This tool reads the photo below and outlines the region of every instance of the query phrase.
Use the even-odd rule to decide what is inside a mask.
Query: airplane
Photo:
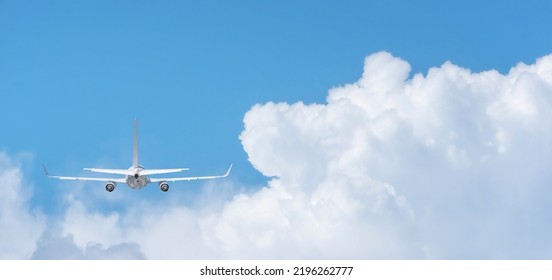
[[[222,178],[227,177],[232,169],[232,163],[224,175],[189,177],[159,178],[151,178],[149,175],[163,174],[181,172],[190,169],[188,168],[154,169],[146,169],[138,163],[138,122],[135,118],[134,127],[134,136],[133,159],[132,165],[127,169],[115,169],[93,168],[83,168],[87,171],[110,174],[125,175],[121,178],[105,178],[83,177],[78,177],[58,176],[49,174],[49,173],[44,165],[43,166],[44,171],[49,178],[64,180],[91,181],[95,181],[106,182],[105,190],[111,192],[115,190],[117,183],[126,183],[131,189],[142,189],[149,183],[157,183],[161,191],[166,192],[169,190],[169,186],[168,182],[185,181]]]

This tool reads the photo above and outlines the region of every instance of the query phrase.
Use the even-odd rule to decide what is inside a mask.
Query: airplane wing
[[[67,180],[88,181],[94,181],[109,182],[126,183],[126,178],[103,178],[83,177],[79,177],[59,176],[49,174],[45,166],[43,164],[43,168],[47,176],[51,178],[63,180]]]
[[[225,174],[223,175],[209,176],[189,177],[166,178],[149,178],[150,182],[154,183],[159,182],[169,182],[184,181],[201,180],[206,179],[210,179],[223,178],[228,176],[232,168],[233,164],[231,164],[229,168]]]
[[[140,172],[140,175],[148,175],[159,174],[174,173],[189,170],[189,168],[174,168],[172,169],[145,169]]]
[[[94,172],[111,174],[128,175],[134,175],[127,169],[110,169],[92,168],[83,168],[83,170]]]

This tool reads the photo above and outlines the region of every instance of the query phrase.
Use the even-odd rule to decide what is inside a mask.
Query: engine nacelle
[[[164,192],[167,192],[169,189],[169,184],[168,184],[165,182],[160,182],[159,185],[160,190]]]
[[[107,183],[105,187],[106,191],[110,192],[114,191],[116,186],[116,182],[111,182]]]

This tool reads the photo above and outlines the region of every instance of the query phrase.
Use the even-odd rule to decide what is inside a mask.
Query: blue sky
[[[138,117],[141,123],[141,150],[145,166],[190,166],[206,172],[221,170],[229,162],[236,162],[235,175],[247,183],[263,181],[248,164],[237,137],[242,129],[242,116],[252,105],[269,101],[324,102],[328,88],[354,81],[359,75],[364,57],[376,51],[386,50],[409,61],[414,73],[426,72],[428,68],[450,61],[476,71],[491,69],[505,71],[520,61],[530,62],[551,51],[552,41],[545,31],[552,21],[548,15],[551,7],[547,1],[530,1],[521,6],[515,1],[502,1],[499,8],[494,1],[433,2],[429,1],[348,1],[341,3],[330,1],[196,1],[191,3],[179,1],[97,1],[93,2],[55,1],[0,1],[0,31],[3,38],[0,42],[0,89],[3,96],[0,129],[5,132],[0,147],[12,152],[29,151],[53,170],[69,171],[63,162],[74,161],[90,165],[100,158],[112,160],[114,166],[128,165],[132,119]],[[39,167],[32,171],[39,181]]]
[[[269,102],[325,103],[329,89],[357,81],[362,74],[364,58],[379,51],[386,51],[407,61],[413,70],[408,74],[423,73],[448,61],[476,72],[495,69],[504,75],[520,61],[531,65],[536,59],[552,52],[552,37],[547,33],[552,25],[552,4],[547,1],[343,1],[122,1],[18,1],[0,0],[0,150],[15,158],[22,158],[26,181],[34,185],[30,208],[54,215],[64,212],[60,201],[72,184],[49,180],[43,176],[39,163],[45,163],[53,174],[82,175],[81,167],[127,168],[131,164],[132,122],[135,117],[140,121],[140,160],[145,167],[190,167],[193,175],[220,173],[233,161],[234,167],[230,180],[247,192],[257,191],[269,181],[250,162],[239,137],[244,129],[244,116],[253,105]],[[204,183],[175,183],[168,195],[178,191],[185,197],[195,196]],[[139,196],[159,203],[168,197],[150,184]],[[100,183],[87,183],[86,187],[104,189]],[[185,205],[194,204],[189,197]],[[125,206],[114,207],[122,212]]]

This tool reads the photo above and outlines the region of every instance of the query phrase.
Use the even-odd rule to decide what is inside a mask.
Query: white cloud
[[[102,244],[90,242],[83,248],[76,245],[72,235],[63,237],[59,236],[54,236],[50,234],[46,234],[38,241],[37,248],[31,257],[31,259],[38,259],[42,260],[51,259],[77,260],[88,259],[92,259],[96,260],[101,259],[108,259],[112,260],[117,259],[145,259],[145,257],[141,251],[138,244],[132,243],[122,243],[110,246],[104,249]]]
[[[19,162],[11,158],[5,152],[0,152],[0,259],[17,259],[30,257],[34,250],[36,241],[40,236],[45,227],[44,218],[39,212],[29,208],[28,204],[28,200],[32,193],[32,188],[23,178],[23,173],[21,170]]]
[[[439,67],[430,69],[427,75],[417,74],[409,79],[409,63],[384,52],[367,57],[362,78],[357,82],[330,90],[326,104],[302,104],[270,103],[253,107],[244,118],[245,127],[241,140],[252,164],[265,175],[278,177],[269,186],[281,186],[293,199],[302,194],[305,199],[300,208],[320,223],[328,226],[315,233],[303,233],[302,238],[312,240],[324,235],[330,245],[339,239],[352,241],[342,254],[336,251],[321,252],[321,256],[378,258],[382,257],[483,258],[550,257],[552,253],[541,232],[552,233],[545,218],[549,208],[540,195],[552,195],[548,189],[552,182],[551,168],[552,56],[541,58],[533,65],[518,64],[506,76],[494,71],[474,73],[448,62]],[[338,229],[342,223],[347,227],[346,235]],[[324,215],[318,215],[320,207],[324,208]],[[520,229],[522,225],[529,226],[532,230]]]
[[[112,232],[108,232],[101,236],[102,229],[110,228],[114,230],[122,230],[114,226],[113,221],[118,215],[94,215],[86,212],[80,202],[71,199],[71,206],[67,209],[65,221],[61,222],[54,219],[49,220],[40,210],[30,208],[30,200],[33,189],[31,183],[24,179],[22,165],[29,160],[27,155],[18,155],[12,158],[4,152],[0,152],[0,259],[25,259],[29,258],[38,259],[141,259],[145,258],[138,244],[122,242],[111,245],[105,249],[101,243],[102,239],[109,240],[110,245],[114,241]],[[64,234],[57,233],[56,229],[59,224],[63,225],[68,233]],[[73,232],[77,233],[80,238],[77,243],[73,239]],[[92,220],[93,224],[84,224],[80,222]],[[91,235],[85,234],[87,229],[90,229]],[[84,215],[87,219],[80,219],[79,215]],[[108,226],[101,226],[102,222]],[[91,229],[90,226],[99,226]]]
[[[49,244],[62,244],[70,258],[205,258],[552,258],[552,247],[548,241],[552,231],[549,221],[552,174],[552,56],[542,57],[533,65],[518,64],[506,74],[490,71],[475,73],[448,62],[429,70],[426,75],[418,74],[411,76],[409,63],[382,51],[366,58],[363,76],[357,82],[330,89],[326,104],[272,103],[255,105],[244,117],[244,132],[239,136],[253,166],[271,179],[264,188],[247,194],[225,181],[210,182],[197,205],[186,206],[174,199],[167,202],[118,200],[127,211],[109,212],[89,208],[80,199],[94,200],[98,195],[82,198],[68,197],[68,208],[64,216],[55,223],[59,231],[43,236],[33,257],[51,256]],[[225,198],[234,189],[234,196],[229,200],[212,199],[215,187],[224,187]],[[29,224],[40,224],[40,219],[26,219]],[[25,208],[25,200],[20,200],[18,207]]]

